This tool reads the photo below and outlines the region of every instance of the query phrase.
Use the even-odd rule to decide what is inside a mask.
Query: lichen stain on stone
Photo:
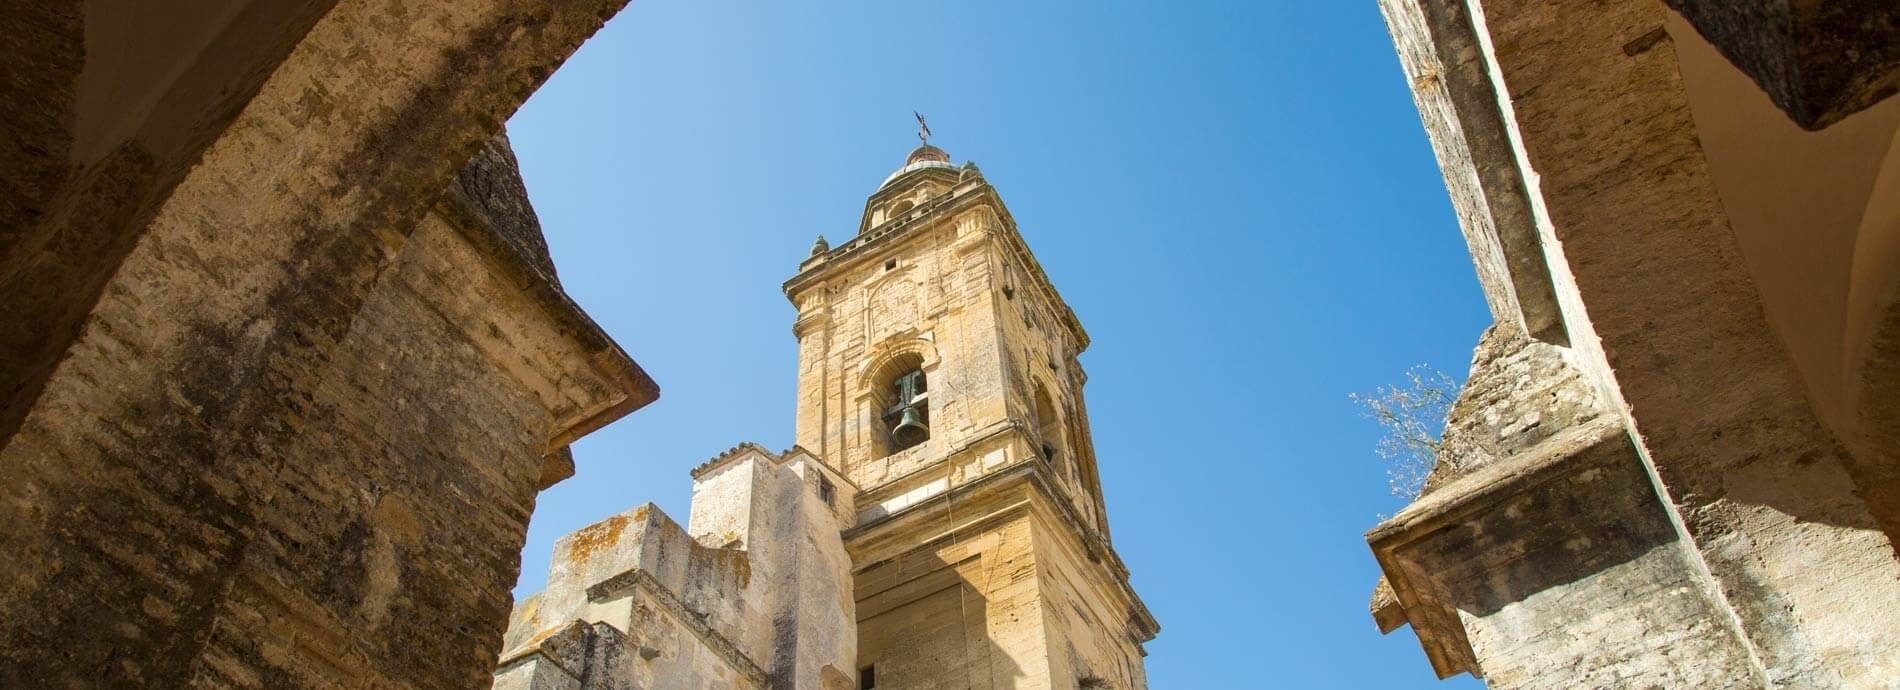
[[[568,561],[585,561],[602,549],[618,543],[627,526],[632,520],[644,518],[645,507],[641,507],[632,516],[624,515],[615,515],[572,534],[566,545],[566,555]]]
[[[751,574],[750,561],[745,551],[732,549],[721,549],[713,551],[715,557],[723,561],[722,565],[734,573],[741,587],[749,586]]]

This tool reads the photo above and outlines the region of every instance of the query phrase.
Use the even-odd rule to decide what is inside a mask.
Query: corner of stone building
[[[651,503],[574,532],[558,542],[546,592],[522,600],[510,625],[510,650],[496,676],[526,674],[506,661],[526,654],[539,638],[579,621],[605,625],[623,633],[637,652],[622,672],[582,674],[587,680],[575,688],[609,687],[613,679],[654,679],[674,683],[696,678],[740,678],[742,687],[817,687],[825,667],[850,668],[855,656],[855,620],[849,588],[850,563],[843,547],[837,504],[855,489],[800,448],[776,455],[746,442],[695,468],[691,527],[680,527]],[[821,481],[832,485],[829,502],[821,491]],[[567,686],[529,685],[537,689]]]
[[[1610,412],[1606,403],[1581,372],[1570,349],[1536,340],[1511,324],[1492,324],[1479,338],[1465,382],[1451,406],[1441,438],[1442,448],[1422,490],[1428,492],[1478,468],[1526,450],[1561,431],[1583,425]]]
[[[648,374],[569,297],[559,282],[539,219],[532,206],[514,154],[504,132],[483,142],[444,190],[434,209],[448,220],[460,238],[479,252],[493,269],[555,323],[560,334],[571,340],[572,351],[558,362],[606,382],[606,386],[588,391],[595,399],[551,400],[558,416],[540,481],[543,489],[573,474],[573,462],[565,447],[573,441],[659,398],[659,387]]]
[[[1450,412],[1438,461],[1417,501],[1365,535],[1383,571],[1369,609],[1382,634],[1410,623],[1439,678],[1468,672],[1509,688],[1539,688],[1580,678],[1551,671],[1567,663],[1590,677],[1726,686],[1753,678],[1748,651],[1689,552],[1678,539],[1625,427],[1571,359],[1570,350],[1531,338],[1509,325],[1492,325],[1477,344],[1469,377]],[[1676,635],[1695,635],[1694,659],[1658,660],[1653,644],[1586,623],[1607,611],[1621,621]],[[1678,591],[1678,597],[1657,597],[1658,591]]]

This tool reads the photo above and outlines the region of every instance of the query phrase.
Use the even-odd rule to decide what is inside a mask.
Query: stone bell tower
[[[799,311],[793,331],[800,342],[796,443],[837,466],[858,490],[855,522],[843,534],[852,562],[858,629],[858,675],[860,688],[1144,688],[1143,644],[1158,633],[1157,623],[1128,583],[1128,572],[1112,548],[1081,388],[1086,378],[1077,360],[1089,337],[1038,266],[1003,203],[973,164],[953,165],[945,151],[925,142],[868,199],[856,237],[833,248],[821,237],[784,290]]]

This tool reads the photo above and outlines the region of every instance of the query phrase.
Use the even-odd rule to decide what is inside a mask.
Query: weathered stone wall
[[[549,438],[556,427],[624,394],[610,378],[584,364],[589,354],[561,332],[569,327],[492,266],[497,262],[463,239],[488,227],[459,229],[447,209],[424,217],[388,271],[369,290],[351,326],[297,408],[296,434],[269,451],[277,458],[296,459],[267,476],[263,465],[232,477],[206,478],[229,493],[248,483],[274,482],[277,493],[229,562],[216,563],[185,556],[179,566],[229,569],[222,602],[197,602],[210,625],[193,676],[222,685],[329,685],[367,682],[428,687],[467,684],[492,655],[534,495],[544,484]],[[151,497],[114,506],[96,518],[118,526],[112,532],[88,536],[98,548],[135,550],[111,542],[164,546],[187,534]],[[123,587],[56,561],[63,577],[35,590],[50,612],[84,607],[90,586]],[[94,413],[137,414],[111,403],[111,389],[94,388],[89,398],[46,398],[37,414],[65,427]],[[184,623],[162,600],[148,594],[142,605],[164,622]],[[124,363],[77,352],[70,365],[107,370]],[[130,582],[138,561],[124,561],[108,572]],[[24,631],[24,645],[69,645]],[[16,438],[7,453],[39,451],[30,439]],[[20,678],[44,678],[45,670],[22,666]]]
[[[1726,614],[1697,580],[1697,572],[1651,491],[1641,463],[1623,436],[1614,434],[1570,459],[1561,474],[1448,527],[1412,556],[1418,569],[1429,572],[1454,598],[1487,685],[1494,688],[1551,689],[1593,687],[1759,688],[1747,651],[1725,619]]]
[[[1007,401],[1010,417],[1031,431],[1031,453],[1045,457],[1053,471],[1055,485],[1074,503],[1087,526],[1106,537],[1107,514],[1101,495],[1092,438],[1088,428],[1082,392],[1086,377],[1078,358],[1087,345],[1086,335],[1070,324],[1074,318],[1065,304],[1035,276],[1040,270],[1026,253],[1015,252],[1007,243],[1000,243],[996,255],[995,283],[989,286],[992,292],[1001,291],[997,323],[1004,344]],[[1034,398],[1038,390],[1046,392],[1052,405],[1053,419],[1043,419]]]
[[[6,362],[5,423],[0,425],[0,514],[12,527],[0,536],[0,685],[12,686],[305,686],[467,687],[481,683],[495,653],[534,491],[565,474],[565,442],[652,399],[652,384],[552,285],[524,279],[519,257],[491,250],[499,231],[442,196],[453,175],[537,83],[618,6],[613,2],[559,4],[480,2],[422,6],[370,2],[254,4],[238,10],[161,94],[144,125],[129,120],[101,129],[125,140],[76,138],[32,156],[98,151],[105,159],[18,198],[26,232],[4,248]],[[35,5],[66,18],[57,40],[95,29],[109,6]],[[8,99],[10,107],[45,102],[56,112],[91,88],[83,84]],[[81,79],[66,64],[49,79]]]
[[[332,0],[208,3],[172,7],[63,0],[43,0],[9,5],[10,32],[0,42],[0,60],[13,76],[0,85],[0,125],[9,135],[0,147],[0,172],[6,181],[0,200],[0,319],[10,326],[0,331],[0,439],[12,434],[83,325],[94,304],[168,195],[315,24],[336,3]]]
[[[1481,447],[1470,475],[1438,475],[1424,499],[1368,535],[1404,612],[1440,673],[1483,672],[1505,685],[1642,682],[1880,688],[1897,674],[1895,636],[1875,609],[1900,597],[1891,528],[1858,493],[1873,476],[1865,458],[1880,456],[1857,444],[1854,454],[1821,423],[1787,343],[1812,334],[1776,332],[1764,315],[1764,277],[1779,274],[1745,260],[1737,227],[1794,227],[1768,218],[1730,219],[1746,205],[1725,204],[1710,168],[1718,162],[1696,122],[1667,8],[1654,1],[1387,0],[1384,9],[1480,266],[1516,279],[1527,262],[1547,271],[1563,328],[1530,335],[1554,347],[1601,399],[1606,416],[1585,422],[1558,406],[1525,401],[1560,435],[1609,424],[1629,437],[1645,486],[1619,464],[1590,484],[1557,478],[1583,476],[1591,455],[1580,449],[1497,455]],[[1499,562],[1484,565],[1494,597],[1464,598],[1459,589],[1484,592],[1462,559],[1531,548],[1494,541],[1501,532],[1544,544],[1570,544],[1564,525],[1538,525],[1553,511],[1605,530],[1587,548],[1534,551],[1531,563]],[[1491,278],[1484,283],[1502,327],[1534,321],[1520,281]],[[1484,419],[1456,410],[1449,434],[1507,432],[1511,418]],[[1619,643],[1594,637],[1634,622],[1675,645]],[[1528,198],[1528,223],[1505,222],[1493,201],[1521,188]],[[1470,525],[1473,538],[1430,547],[1430,529]],[[1582,617],[1563,598],[1589,594],[1605,601],[1611,610]],[[1490,516],[1514,500],[1542,517]],[[1847,281],[1819,270],[1793,271],[1809,282]],[[1438,552],[1431,568],[1404,565],[1412,548],[1417,559]],[[1667,540],[1643,534],[1659,524],[1670,529]],[[1515,239],[1526,226],[1537,231],[1534,244]],[[1653,496],[1661,522],[1642,504]],[[1736,645],[1717,644],[1726,628]]]
[[[890,542],[889,550],[854,547],[854,555],[861,564],[855,575],[860,646],[858,669],[874,668],[879,687],[933,689],[1051,687],[1048,640],[1044,622],[1044,601],[1038,588],[1032,529],[1021,491],[982,502],[968,501],[954,517],[947,514],[934,525],[944,537],[919,543]]]
[[[735,545],[745,551],[753,583],[745,592],[760,599],[761,620],[752,621],[736,642],[765,668],[775,687],[818,687],[825,667],[848,673],[857,654],[855,620],[849,580],[850,562],[839,533],[852,517],[851,498],[855,491],[850,482],[806,451],[795,448],[778,457],[748,444],[696,470],[692,517],[688,530],[704,545]],[[830,499],[821,496],[820,481],[831,484]]]
[[[1441,439],[1444,447],[1423,487],[1428,492],[1457,477],[1527,451],[1556,434],[1607,415],[1609,411],[1596,390],[1570,361],[1575,356],[1566,348],[1531,339],[1511,325],[1493,325],[1482,334],[1463,385],[1451,407]]]
[[[1900,91],[1900,6],[1878,0],[1840,0],[1824,3],[1787,2],[1776,0],[1665,0],[1742,70],[1792,119],[1811,131],[1829,126]]]
[[[1146,688],[1142,643],[1153,637],[1152,621],[1113,569],[1101,544],[1087,544],[1076,530],[1071,508],[1047,498],[1051,490],[1025,468],[1017,467],[901,515],[894,524],[853,534],[850,544],[856,568],[860,645],[858,668],[874,667],[880,687],[955,688],[1077,687],[1084,680],[1106,681],[1116,688]]]
[[[542,476],[547,437],[556,419],[549,411],[584,406],[612,389],[602,377],[578,377],[562,360],[575,353],[534,347],[535,343],[558,343],[557,326],[490,272],[439,216],[430,216],[413,237],[387,279],[373,291],[330,364],[330,373],[313,389],[294,442],[278,452],[301,460],[277,476],[282,489],[243,552],[201,671],[232,685],[310,686],[359,683],[364,679],[418,686],[474,683],[499,642],[495,622],[505,618],[527,520]],[[467,634],[444,634],[443,625]],[[337,640],[313,647],[311,639]],[[341,642],[361,634],[363,642]]]
[[[656,507],[647,504],[574,532],[557,542],[545,591],[516,603],[496,678],[520,678],[528,674],[519,667],[555,663],[577,679],[578,687],[668,687],[667,682],[683,683],[720,678],[743,687],[766,687],[765,673],[739,644],[762,616],[760,594],[747,591],[753,578],[745,551],[704,547]],[[609,640],[589,639],[589,646],[617,640],[633,658],[621,668],[595,668],[586,661],[567,661],[563,656],[563,632],[577,625],[584,629],[603,624],[617,636]]]
[[[1142,645],[1152,633],[1144,629],[1140,607],[1117,590],[1117,584],[1101,577],[1100,553],[1064,526],[1060,507],[1045,500],[1035,503],[1035,554],[1039,595],[1042,599],[1050,672],[1050,688],[1147,688]]]
[[[758,688],[823,688],[827,679],[848,678],[856,652],[856,631],[840,518],[850,515],[848,481],[799,448],[776,456],[745,443],[696,469],[692,527],[683,529],[650,504],[581,529],[557,542],[546,591],[518,602],[511,617],[505,652],[495,673],[495,687],[527,690],[707,687]],[[829,503],[820,496],[820,477],[834,485]]]
[[[1410,621],[1441,676],[1470,671],[1497,688],[1558,688],[1578,686],[1752,687],[1760,683],[1758,668],[1724,604],[1669,519],[1629,438],[1573,364],[1569,350],[1525,337],[1512,324],[1489,328],[1476,350],[1467,383],[1453,407],[1436,465],[1420,498],[1368,536],[1393,586],[1375,598],[1375,615],[1387,630]]]
[[[1771,680],[1819,687],[1894,677],[1900,632],[1869,621],[1868,602],[1900,600],[1900,563],[1864,504],[1855,498],[1843,447],[1817,421],[1785,348],[1765,321],[1760,298],[1733,236],[1699,145],[1671,43],[1638,40],[1663,34],[1665,8],[1634,1],[1575,7],[1496,0],[1483,3],[1488,29],[1498,37],[1495,59],[1520,130],[1523,159],[1540,175],[1541,197],[1555,238],[1552,265],[1573,287],[1589,323],[1571,331],[1595,333],[1605,359],[1585,359],[1585,370],[1618,396],[1685,530],[1735,611]],[[1826,570],[1788,567],[1816,559],[1830,564]]]

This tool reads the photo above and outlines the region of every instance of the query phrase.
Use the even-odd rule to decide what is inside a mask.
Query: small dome
[[[949,154],[942,149],[928,144],[924,144],[916,148],[907,156],[905,165],[890,175],[880,184],[881,188],[905,173],[924,168],[931,168],[956,169],[952,163]]]
[[[951,159],[944,150],[926,143],[913,150],[906,159],[906,166],[926,161],[949,163]]]

